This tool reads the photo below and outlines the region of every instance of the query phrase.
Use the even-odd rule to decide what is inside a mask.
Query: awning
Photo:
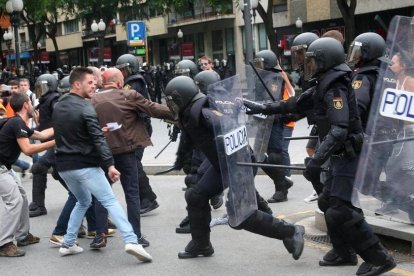
[[[31,52],[25,51],[26,52],[21,52],[20,55],[20,59],[29,59],[31,56]],[[8,61],[9,60],[15,60],[16,58],[16,54],[14,53],[7,56]]]

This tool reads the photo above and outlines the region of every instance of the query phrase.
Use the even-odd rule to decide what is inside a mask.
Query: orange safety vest
[[[284,89],[282,97],[283,100],[286,100],[290,98],[288,88],[286,87],[284,87]],[[296,122],[292,121],[286,124],[284,125],[288,127],[294,128],[295,124],[295,123]]]

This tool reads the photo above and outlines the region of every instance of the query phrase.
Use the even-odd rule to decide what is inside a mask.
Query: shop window
[[[223,35],[222,30],[212,31],[212,46],[213,52],[222,51],[223,51]]]
[[[225,30],[226,34],[226,52],[229,54],[233,54],[235,53],[234,46],[234,32],[233,28],[229,28]]]

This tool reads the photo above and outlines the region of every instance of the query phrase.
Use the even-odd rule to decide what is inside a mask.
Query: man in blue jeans
[[[92,195],[108,210],[115,224],[122,234],[125,245],[125,251],[129,254],[133,255],[141,261],[148,262],[153,259],[138,243],[138,239],[121,206],[115,197],[103,171],[101,166],[107,170],[108,177],[114,182],[119,179],[120,173],[114,166],[114,159],[99,124],[96,112],[91,103],[87,99],[91,98],[96,88],[96,82],[92,70],[79,66],[72,71],[69,79],[71,90],[56,105],[52,119],[55,132],[56,150],[56,167],[58,172],[78,201],[72,211],[63,243],[59,250],[62,256],[81,253],[83,249],[76,244],[77,233],[82,222],[84,216],[92,201]]]
[[[142,149],[151,144],[149,136],[146,130],[145,124],[140,115],[142,111],[149,116],[155,117],[160,119],[175,120],[167,106],[164,106],[146,99],[141,94],[131,90],[123,90],[124,78],[121,71],[116,68],[110,68],[102,73],[103,85],[103,89],[94,95],[91,101],[95,108],[98,116],[101,127],[117,124],[106,134],[106,138],[111,149],[116,167],[121,171],[121,177],[120,181],[125,195],[128,213],[128,219],[134,229],[134,233],[138,236],[138,242],[144,247],[149,246],[149,242],[141,234],[140,216],[139,175],[136,154],[137,149]],[[91,244],[91,248],[97,249],[106,246],[106,241],[105,234],[107,231],[107,211],[98,203],[95,208],[97,220],[97,234],[94,240]]]

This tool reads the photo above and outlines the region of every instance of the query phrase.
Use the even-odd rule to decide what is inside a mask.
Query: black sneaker
[[[40,216],[48,214],[47,213],[47,209],[45,207],[39,206],[37,208],[33,210],[29,210],[29,217],[36,217]]]
[[[150,243],[148,240],[146,240],[144,236],[141,236],[138,240],[138,244],[142,245],[142,247],[149,247]]]
[[[156,200],[150,201],[144,198],[142,206],[140,210],[140,213],[141,215],[149,212],[159,207],[159,205]],[[149,201],[148,203],[145,201]]]
[[[210,205],[215,209],[216,209],[220,208],[223,204],[223,195],[222,193],[220,194],[215,196],[210,199]]]
[[[93,249],[99,249],[105,247],[106,247],[107,240],[105,232],[100,234],[96,234],[95,238],[93,240],[90,245],[90,248]]]
[[[358,259],[356,254],[353,250],[349,252],[348,256],[339,256],[336,251],[335,249],[332,249],[328,252],[327,252],[319,262],[320,267],[321,266],[354,266],[358,264]]]

